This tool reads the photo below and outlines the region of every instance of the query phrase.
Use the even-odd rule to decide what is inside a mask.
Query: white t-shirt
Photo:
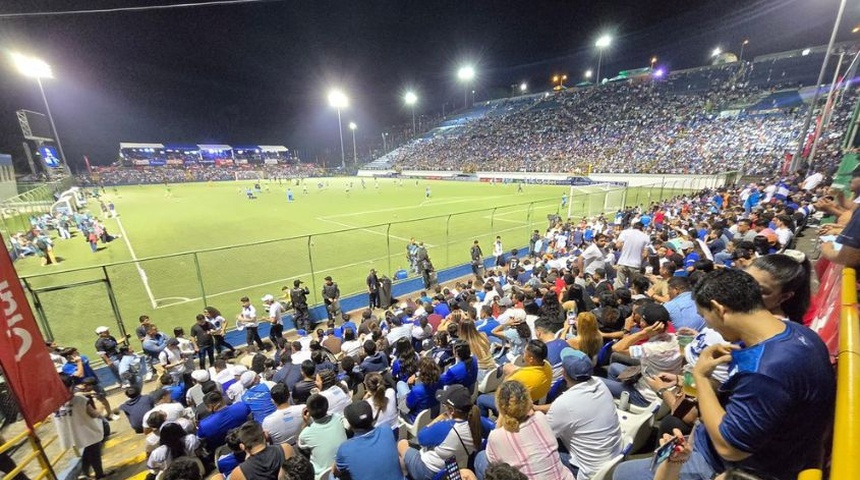
[[[243,318],[245,327],[256,327],[258,322],[254,321],[249,321],[256,319],[256,308],[252,305],[248,305],[247,307],[243,307],[240,314]]]
[[[685,357],[688,364],[694,366],[703,350],[709,346],[719,344],[723,344],[727,343],[718,331],[705,327],[697,334],[692,342],[685,347]],[[721,384],[728,380],[729,375],[728,370],[728,364],[724,363],[716,367],[711,377],[716,380]]]
[[[785,227],[782,227],[775,230],[779,244],[783,246],[787,245],[791,240],[793,236],[793,232],[789,229]]]
[[[422,448],[420,455],[423,463],[430,470],[436,472],[444,469],[445,460],[453,455],[456,456],[457,464],[465,466],[468,462],[468,454],[474,450],[472,437],[468,422],[464,421],[453,421],[453,426],[443,441],[438,445],[432,448]],[[467,452],[464,451],[464,446],[473,448]]]
[[[635,268],[641,267],[642,261],[642,252],[647,247],[650,242],[650,237],[642,231],[634,228],[630,228],[621,232],[618,238],[618,242],[623,242],[620,255],[617,264],[621,266],[625,266]]]
[[[584,273],[589,274],[593,274],[597,269],[605,267],[604,255],[596,243],[592,243],[589,247],[584,250],[582,254]]]
[[[334,385],[320,392],[321,395],[327,398],[329,406],[328,407],[328,413],[331,414],[335,413],[342,415],[345,409],[351,402],[351,398],[349,394],[345,393],[343,389],[336,385]]]
[[[346,341],[341,344],[341,352],[346,356],[350,356],[356,359],[358,359],[362,347],[362,343],[358,340],[349,340],[351,341]]]
[[[302,425],[302,412],[305,407],[304,405],[293,405],[283,409],[277,410],[264,418],[262,425],[263,429],[268,433],[272,443],[276,445],[286,443],[294,446]]]
[[[644,378],[651,376],[656,376],[661,372],[680,373],[683,365],[678,343],[675,335],[665,333],[653,337],[643,344],[631,346],[628,352],[632,358],[641,360],[642,376],[636,384],[636,389],[649,403],[657,400],[658,396]]]
[[[388,388],[385,392],[385,396],[388,401],[385,409],[386,410],[379,412],[371,398],[366,400],[370,404],[375,420],[375,427],[387,426],[392,429],[397,428],[397,420],[398,422],[396,395],[394,389]]]
[[[170,464],[174,460],[171,455],[169,449],[165,444],[154,449],[147,460],[147,467],[154,470],[165,470]],[[189,435],[184,436],[182,439],[184,446],[185,455],[192,456],[200,447],[200,439],[195,435]]]
[[[69,402],[60,407],[54,414],[53,421],[63,450],[74,447],[80,450],[104,440],[104,432],[101,419],[90,417],[87,411],[88,398],[80,395],[73,395]]]
[[[570,463],[579,467],[578,480],[587,480],[607,462],[620,453],[622,448],[622,434],[614,401],[611,393],[604,383],[595,377],[587,381],[576,384],[565,392],[552,403],[546,417],[555,435],[564,443],[571,455]]]
[[[280,323],[282,315],[282,307],[280,303],[276,301],[269,305],[269,309],[268,314],[270,319],[274,318],[276,322]]]
[[[165,423],[173,422],[177,422],[179,419],[187,416],[186,412],[186,407],[183,407],[179,402],[172,402],[168,403],[160,404],[155,405],[152,409],[145,413],[142,421],[144,426],[147,426],[147,421],[151,413],[157,411],[165,413],[166,417]]]

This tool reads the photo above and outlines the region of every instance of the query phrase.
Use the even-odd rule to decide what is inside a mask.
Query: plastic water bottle
[[[630,405],[630,396],[629,392],[625,391],[623,391],[620,396],[620,400],[619,409],[623,411],[629,411]]]

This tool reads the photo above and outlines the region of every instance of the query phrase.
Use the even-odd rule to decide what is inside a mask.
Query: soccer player
[[[429,185],[425,187],[425,199],[429,200],[431,196],[431,190]]]
[[[563,208],[567,206],[568,198],[567,194],[565,193],[563,193],[561,200],[561,207]]]
[[[287,198],[288,202],[293,202],[294,200],[293,192],[292,192],[291,188],[288,188],[286,194],[287,192]],[[305,189],[305,193],[307,193],[306,187]]]

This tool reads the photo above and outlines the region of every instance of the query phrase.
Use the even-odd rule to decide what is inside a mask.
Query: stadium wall
[[[720,187],[726,184],[726,176],[721,174],[711,175],[657,174],[628,174],[594,173],[587,177],[597,182],[622,182],[631,187],[662,184],[671,189],[672,183],[694,185],[698,188]],[[487,178],[518,180],[563,180],[572,175],[565,173],[511,172],[477,172],[476,179]],[[405,170],[400,172],[402,176],[446,179],[454,177],[463,173],[456,171],[429,171]],[[359,170],[357,175],[367,177],[396,173],[393,170]]]

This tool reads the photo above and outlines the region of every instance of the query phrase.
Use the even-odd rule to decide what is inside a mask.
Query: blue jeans
[[[474,472],[478,480],[483,480],[485,472],[489,465],[489,461],[487,457],[486,450],[484,450],[477,453],[474,462]]]
[[[407,383],[403,381],[398,381],[396,384],[396,388],[397,398],[405,398],[409,394],[411,390]]]
[[[622,463],[616,467],[613,476],[613,480],[652,480],[654,475],[650,468],[651,458],[627,461]],[[716,472],[706,461],[704,457],[694,449],[691,456],[687,462],[682,465],[679,477],[679,480],[710,480]]]
[[[614,398],[619,399],[622,392],[627,391],[630,396],[630,403],[640,407],[646,407],[650,404],[635,387],[635,385],[631,385],[607,378],[599,378],[610,390]]]
[[[559,451],[559,454],[561,462],[564,465],[572,472],[574,477],[578,477],[579,468],[571,463],[571,454],[567,452]]]
[[[498,416],[498,412],[495,401],[495,397],[494,393],[485,393],[487,394],[482,394],[477,397],[476,405],[477,405],[480,411],[482,417],[489,417],[489,412],[492,411],[496,417]]]
[[[199,368],[206,370],[205,361],[208,356],[208,358],[211,366],[214,366],[214,345],[210,345],[208,346],[200,346],[198,352]]]

